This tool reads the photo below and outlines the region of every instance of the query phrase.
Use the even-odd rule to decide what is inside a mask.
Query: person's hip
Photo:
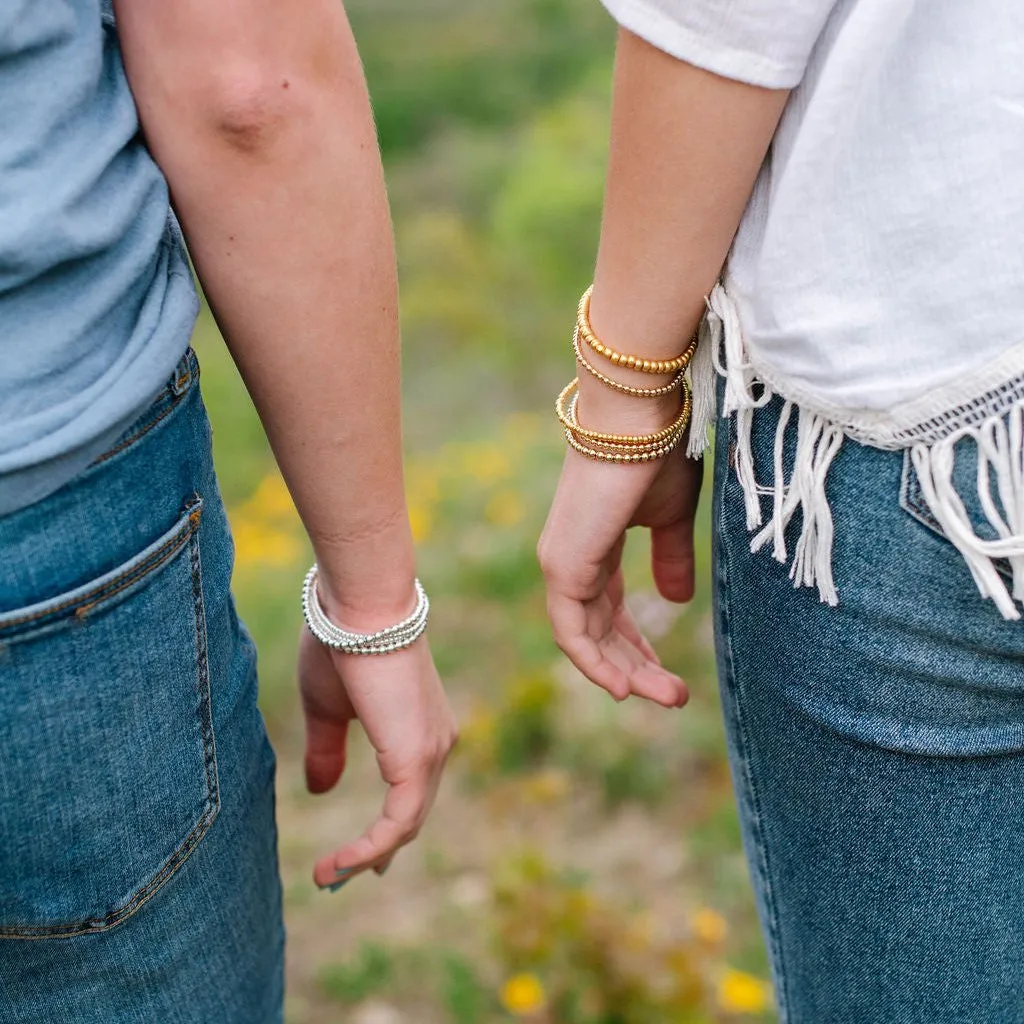
[[[273,759],[256,705],[255,653],[230,601],[231,537],[213,469],[209,426],[199,391],[197,360],[190,352],[148,409],[107,451],[59,491],[0,520],[0,877],[0,999],[13,1019],[137,1020],[140,1006],[159,1020],[273,1020],[279,1014],[281,925],[273,827]],[[208,972],[234,949],[211,999],[236,1001],[237,1016],[208,1008],[192,967],[195,939],[202,940]],[[42,992],[27,983],[45,963],[61,971]],[[149,962],[176,969],[152,974]],[[93,1008],[78,1017],[66,1006]],[[247,953],[237,952],[244,932]]]

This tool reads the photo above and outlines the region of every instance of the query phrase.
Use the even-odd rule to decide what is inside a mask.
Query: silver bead
[[[421,583],[417,578],[414,582],[417,603],[412,613],[399,623],[371,633],[359,633],[347,630],[333,623],[325,613],[319,599],[317,586],[318,576],[318,567],[315,563],[307,574],[303,585],[302,600],[303,615],[311,634],[324,645],[345,653],[369,655],[387,654],[410,646],[425,632],[429,613],[429,600]]]

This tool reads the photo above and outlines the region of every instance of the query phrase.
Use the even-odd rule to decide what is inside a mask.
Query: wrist
[[[606,311],[602,305],[595,311],[591,304],[593,289],[588,289],[580,300],[574,342],[579,383],[577,410],[579,425],[589,430],[629,434],[653,434],[669,425],[679,413],[683,396],[680,375],[693,353],[693,344],[669,353],[644,350],[639,354],[631,343],[623,345],[620,339],[638,333],[642,336],[648,332],[630,330],[629,322],[622,319],[627,307],[613,302]]]
[[[612,433],[635,434],[653,433],[671,424],[679,414],[682,397],[680,389],[675,389],[663,396],[642,398],[618,392],[596,380],[580,368],[577,414],[580,424],[588,429]],[[628,372],[635,378],[641,374],[613,367],[617,371],[615,379],[625,382],[623,378]],[[649,383],[653,375],[645,375]]]
[[[321,606],[330,621],[336,625],[354,632],[371,633],[388,627],[408,616],[415,606],[417,599],[413,574],[388,580],[377,580],[356,593],[348,584],[326,576],[321,565],[317,586]]]
[[[319,585],[319,567],[314,564],[306,575],[302,592],[302,609],[308,632],[322,644],[340,654],[373,655],[390,654],[410,646],[423,636],[427,626],[429,611],[429,600],[419,579],[414,581],[415,604],[411,612],[398,620],[376,629],[356,630],[333,621],[325,609]]]
[[[329,619],[338,625],[356,632],[371,632],[388,627],[408,615],[416,603],[415,582],[416,575],[415,552],[407,526],[402,531],[392,531],[362,540],[358,544],[330,545],[314,543],[319,571],[318,588],[322,606]]]

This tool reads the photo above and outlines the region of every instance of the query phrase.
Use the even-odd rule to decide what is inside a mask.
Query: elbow
[[[282,138],[303,118],[303,103],[297,99],[294,84],[287,73],[274,74],[264,71],[221,73],[201,90],[201,106],[204,111],[203,120],[211,134],[234,151],[247,155],[262,155],[274,149]]]

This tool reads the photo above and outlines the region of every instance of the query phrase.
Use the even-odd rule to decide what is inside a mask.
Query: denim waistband
[[[219,498],[213,471],[209,425],[198,388],[199,368],[195,355],[190,351],[149,406],[76,476],[48,496],[0,518],[0,612],[27,606],[100,576],[134,556],[179,519],[183,508],[199,494]]]
[[[145,417],[153,401],[149,399],[122,420],[78,447],[46,461],[10,472],[0,474],[0,518],[10,514],[44,499],[74,479],[132,427],[138,419]],[[171,381],[178,376],[183,366],[197,365],[194,354],[189,350],[181,359]],[[156,398],[158,402],[166,391],[166,386],[161,389]]]

